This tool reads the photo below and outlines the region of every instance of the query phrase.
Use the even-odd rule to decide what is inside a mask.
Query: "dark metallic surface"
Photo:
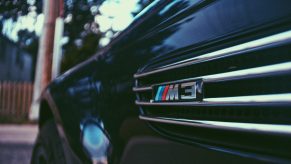
[[[145,91],[150,89],[149,87],[132,89],[134,82],[133,76],[137,71],[141,74],[146,71],[192,58],[203,54],[285,31],[290,30],[291,6],[291,1],[287,0],[274,1],[270,0],[261,1],[245,0],[238,0],[234,1],[228,0],[215,1],[209,0],[201,1],[195,0],[189,1],[181,0],[179,1],[160,1],[151,6],[148,11],[138,17],[129,28],[122,33],[109,45],[89,60],[73,68],[56,79],[48,88],[50,97],[42,100],[48,102],[58,126],[59,132],[65,143],[64,149],[68,152],[67,159],[72,157],[82,161],[91,162],[93,157],[84,151],[81,136],[83,132],[80,125],[87,119],[98,120],[102,125],[98,125],[109,140],[110,151],[106,153],[109,163],[119,163],[122,156],[131,155],[126,153],[129,145],[135,147],[133,140],[137,137],[160,136],[148,126],[146,122],[139,119],[139,109],[135,102],[136,97],[134,91]],[[227,159],[228,154],[234,154],[233,161],[240,162],[242,157],[254,162],[263,160],[259,157],[246,155],[253,150],[247,149],[239,153],[232,153],[237,151],[227,151],[221,154],[221,159]],[[277,155],[269,152],[263,161],[267,161]],[[210,152],[217,152],[204,145],[203,151]],[[224,143],[220,143],[220,151],[224,150]],[[169,78],[177,76],[176,74],[168,74]],[[145,153],[149,154],[153,148],[149,148]],[[180,140],[172,136],[173,140]],[[164,153],[163,158],[168,158]],[[156,142],[150,140],[151,144]]]
[[[139,74],[135,74],[134,77],[137,78],[143,77],[149,75],[181,67],[185,67],[185,66],[193,64],[202,62],[204,61],[216,59],[222,57],[234,55],[237,55],[243,52],[247,52],[254,51],[260,49],[266,49],[264,48],[275,46],[279,44],[281,45],[290,43],[291,39],[291,31],[287,31],[282,33],[277,34],[267,37],[245,43],[231,47],[216,51],[206,54],[192,58],[184,60],[178,62],[163,66],[154,70],[147,72],[146,72]]]

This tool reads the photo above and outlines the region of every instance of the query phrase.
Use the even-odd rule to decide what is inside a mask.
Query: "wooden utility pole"
[[[38,53],[35,74],[34,86],[33,101],[31,107],[30,114],[29,116],[30,120],[36,120],[38,119],[39,111],[39,104],[38,100],[40,97],[42,92],[52,79],[52,64],[54,44],[55,23],[57,18],[63,15],[63,0],[43,0],[43,4],[44,22],[43,29],[42,33],[40,37]]]

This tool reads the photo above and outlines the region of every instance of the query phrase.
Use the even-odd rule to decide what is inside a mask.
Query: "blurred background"
[[[134,17],[143,9],[153,1],[151,0],[52,0],[48,1],[36,0],[0,0],[0,163],[29,163],[33,144],[37,134],[37,111],[34,117],[29,117],[33,113],[32,104],[39,96],[43,88],[55,77],[88,58],[107,45],[114,38],[134,21]],[[45,12],[51,8],[58,8],[58,13],[52,17],[53,13]],[[53,18],[54,26],[50,27],[46,21],[48,17]],[[47,33],[51,28],[54,33]],[[52,50],[50,51],[43,51],[46,49]],[[43,60],[39,59],[44,56]],[[41,41],[42,36],[44,41]]]

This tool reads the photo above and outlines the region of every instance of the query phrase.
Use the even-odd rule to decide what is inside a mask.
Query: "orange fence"
[[[30,106],[32,101],[33,85],[32,83],[22,82],[0,82],[0,117],[14,120],[17,119],[27,119],[29,114]]]

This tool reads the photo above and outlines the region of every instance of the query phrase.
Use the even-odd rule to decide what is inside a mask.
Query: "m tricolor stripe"
[[[167,85],[164,90],[162,97],[163,102],[165,99],[166,101],[167,94],[169,89],[169,85]]]
[[[159,86],[155,96],[155,101],[165,101],[166,99],[169,88],[169,85],[165,86]]]

